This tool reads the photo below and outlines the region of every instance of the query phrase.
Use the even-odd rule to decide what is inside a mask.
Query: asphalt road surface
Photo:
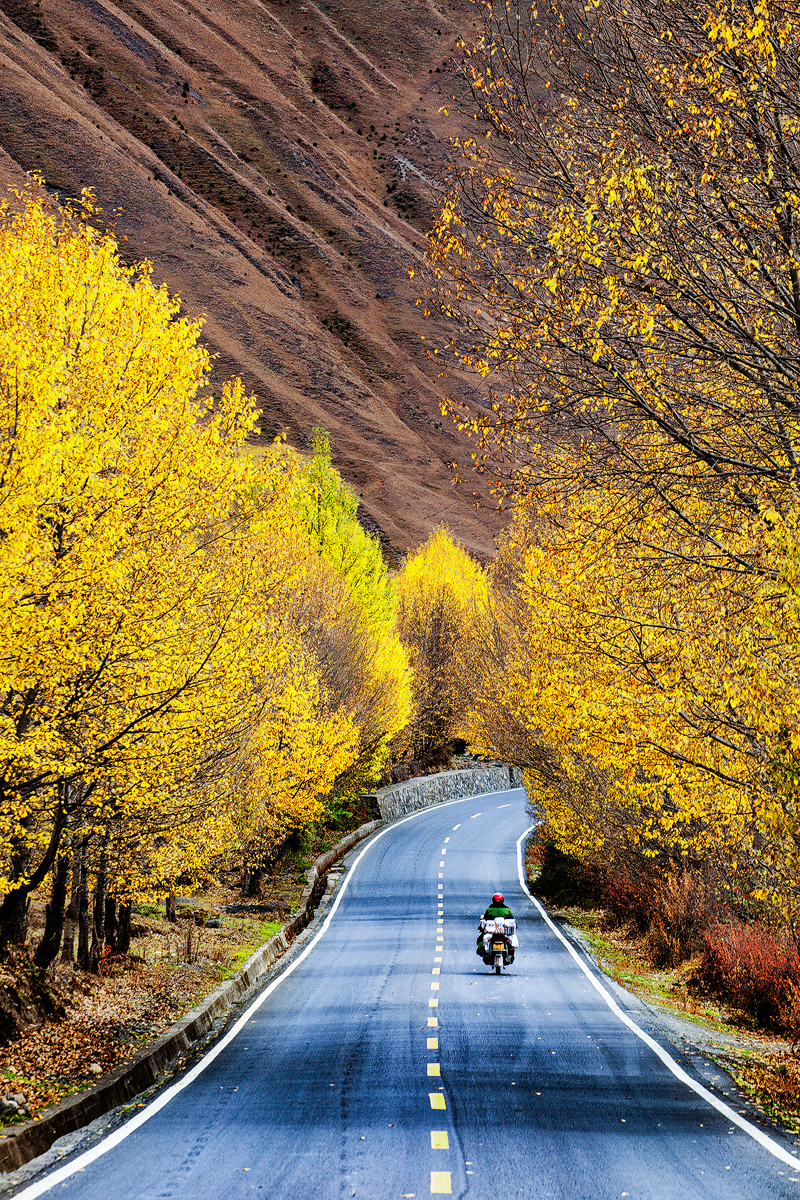
[[[19,1194],[30,1199],[41,1194],[87,1200],[236,1200],[261,1196],[273,1200],[388,1200],[446,1194],[485,1200],[618,1200],[759,1200],[800,1195],[800,1173],[785,1159],[787,1142],[760,1145],[732,1112],[719,1111],[668,1066],[668,1054],[638,1036],[613,1009],[520,886],[516,842],[530,823],[520,790],[440,805],[390,828],[371,841],[340,884],[336,905],[322,934],[208,1061],[138,1116],[133,1133],[125,1127],[71,1165]],[[514,966],[497,978],[475,954],[476,922],[494,891],[500,889],[518,918],[521,947]]]

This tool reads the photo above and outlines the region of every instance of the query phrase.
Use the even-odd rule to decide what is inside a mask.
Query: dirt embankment
[[[437,88],[459,34],[471,28],[472,14],[466,0],[334,0],[326,3],[144,0],[0,0],[0,186],[23,181],[25,171],[37,171],[64,197],[91,185],[108,218],[113,218],[127,257],[154,259],[156,275],[184,298],[187,312],[208,314],[205,336],[216,353],[216,381],[238,372],[262,400],[264,440],[282,431],[301,446],[316,422],[332,430],[340,467],[395,550],[415,543],[441,520],[474,552],[489,554],[500,519],[493,506],[473,508],[484,486],[467,468],[468,447],[438,412],[442,390],[470,388],[467,380],[442,380],[421,336],[427,329],[408,270],[418,266],[451,130]],[[454,486],[450,464],[459,463],[465,482]]]

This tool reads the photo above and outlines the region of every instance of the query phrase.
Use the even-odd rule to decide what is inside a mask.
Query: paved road
[[[367,847],[322,938],[248,1019],[236,1037],[195,1080],[121,1143],[46,1193],[81,1200],[236,1200],[261,1196],[279,1200],[390,1200],[450,1193],[482,1200],[617,1200],[761,1200],[800,1195],[799,1176],[674,1077],[652,1050],[620,1022],[522,891],[517,877],[516,842],[528,824],[521,792],[482,796],[443,806],[393,827]],[[519,919],[521,947],[514,968],[498,978],[474,954],[476,921],[492,892],[500,887]]]

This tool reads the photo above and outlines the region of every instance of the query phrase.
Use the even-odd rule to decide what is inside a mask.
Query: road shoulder
[[[679,1014],[640,995],[613,977],[611,964],[604,963],[586,934],[557,911],[549,914],[564,935],[582,956],[623,1010],[667,1049],[682,1067],[712,1093],[742,1116],[785,1146],[794,1155],[800,1154],[800,1132],[779,1120],[780,1114],[755,1088],[760,1104],[735,1076],[749,1065],[760,1062],[768,1055],[792,1054],[790,1043],[760,1033],[713,1027],[686,1014]]]

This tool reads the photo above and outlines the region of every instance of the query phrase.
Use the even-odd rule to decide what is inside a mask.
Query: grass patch
[[[250,922],[253,927],[253,938],[251,942],[240,946],[234,953],[231,960],[232,973],[235,973],[242,968],[247,959],[264,943],[280,931],[282,924],[278,921],[265,921],[261,922]]]

